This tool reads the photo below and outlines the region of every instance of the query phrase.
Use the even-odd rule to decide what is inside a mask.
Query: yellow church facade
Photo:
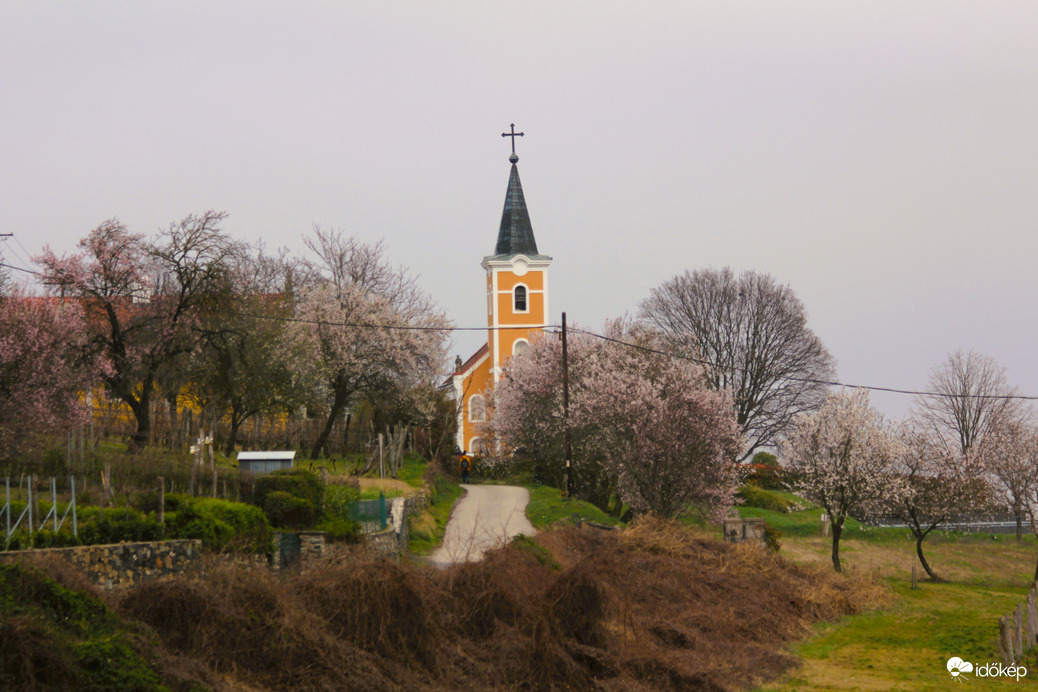
[[[473,454],[481,454],[485,443],[482,428],[488,420],[492,390],[499,380],[509,358],[522,351],[535,335],[548,324],[549,307],[548,270],[553,258],[538,253],[517,167],[518,158],[513,149],[508,187],[494,255],[484,257],[481,265],[486,273],[486,301],[488,325],[487,342],[465,362],[458,359],[450,384],[457,407],[457,428],[455,444],[460,450]]]

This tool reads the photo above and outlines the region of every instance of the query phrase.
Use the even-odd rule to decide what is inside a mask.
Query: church
[[[517,168],[518,157],[515,153],[515,138],[524,134],[515,132],[513,123],[510,133],[501,134],[512,138],[511,167],[500,226],[494,254],[483,257],[482,266],[486,273],[486,284],[488,332],[487,342],[466,361],[457,358],[455,371],[450,381],[454,400],[458,403],[456,444],[461,450],[478,455],[484,451],[480,435],[480,426],[487,421],[488,409],[487,397],[500,378],[507,360],[524,349],[535,334],[548,324],[548,268],[552,261],[552,257],[539,254]]]

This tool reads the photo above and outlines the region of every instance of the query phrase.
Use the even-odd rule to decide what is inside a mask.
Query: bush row
[[[158,521],[155,511],[145,512],[132,508],[108,508],[102,514],[98,507],[84,507],[78,514],[78,537],[72,534],[70,518],[66,519],[60,531],[40,530],[30,538],[27,531],[16,532],[5,547],[10,550],[115,543],[123,541],[141,542],[173,538],[201,539],[206,549],[248,552],[269,552],[272,528],[294,530],[316,529],[324,531],[334,540],[354,540],[360,527],[349,516],[349,505],[360,497],[354,486],[327,486],[317,474],[305,469],[290,469],[257,478],[252,493],[252,503],[243,503],[213,498],[197,498],[176,494],[165,495],[165,526]]]

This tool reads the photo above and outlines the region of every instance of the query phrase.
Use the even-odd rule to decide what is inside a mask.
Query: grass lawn
[[[587,522],[618,526],[620,521],[608,515],[596,506],[584,501],[562,497],[561,491],[555,487],[536,485],[526,485],[530,493],[530,501],[527,507],[526,514],[531,523],[535,528],[539,529],[559,521],[572,521],[575,516]]]
[[[841,560],[845,574],[868,576],[889,587],[890,600],[873,611],[816,626],[812,635],[791,649],[804,663],[781,680],[762,687],[761,691],[822,690],[938,690],[956,683],[946,670],[946,661],[955,655],[976,665],[999,662],[997,650],[998,618],[1023,601],[1033,579],[1038,544],[1030,535],[1019,545],[1013,536],[946,532],[932,536],[922,545],[933,570],[949,582],[935,583],[920,580],[924,574],[915,553],[915,544],[907,530],[870,528],[849,520],[841,542]],[[742,516],[762,516],[783,533],[781,554],[795,562],[830,567],[831,539],[820,536],[820,509],[810,509],[783,514],[742,506]],[[978,678],[974,672],[961,681],[975,689],[998,689],[1010,686],[1038,686],[1038,661],[1032,652],[1026,679]],[[913,567],[920,582],[912,589]]]
[[[415,555],[426,555],[432,552],[442,541],[446,526],[455,503],[461,497],[463,490],[457,482],[445,476],[438,476],[435,483],[430,489],[430,499],[428,509],[420,515],[411,519],[409,533],[408,552]]]

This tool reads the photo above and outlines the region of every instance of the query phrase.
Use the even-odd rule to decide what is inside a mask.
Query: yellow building
[[[495,253],[483,258],[482,266],[486,272],[486,286],[488,321],[488,341],[463,364],[459,358],[452,379],[454,400],[461,403],[458,414],[456,444],[461,450],[477,454],[483,452],[479,426],[487,421],[488,399],[493,387],[499,380],[508,359],[525,348],[534,332],[539,332],[548,322],[548,270],[553,258],[538,253],[517,167],[518,158],[514,152],[510,155],[511,169]]]

